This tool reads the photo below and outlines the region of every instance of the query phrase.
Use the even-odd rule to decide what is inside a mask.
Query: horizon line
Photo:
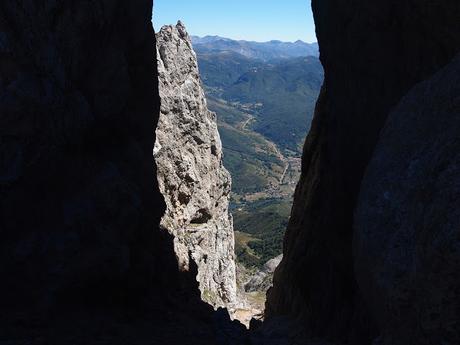
[[[301,42],[307,44],[315,44],[319,43],[317,41],[309,42],[305,41],[301,39],[293,40],[283,40],[279,39],[263,40],[254,40],[246,39],[232,38],[219,35],[209,34],[208,34],[204,36],[196,35],[189,33],[191,37],[196,37],[202,39],[208,37],[217,37],[223,39],[227,39],[235,41],[253,42],[260,43],[267,43],[275,41],[285,43],[292,43]]]

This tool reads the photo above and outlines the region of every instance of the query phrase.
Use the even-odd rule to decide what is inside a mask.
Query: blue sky
[[[310,2],[309,0],[187,0],[154,0],[154,24],[155,30],[166,24],[175,24],[179,19],[183,21],[190,34],[199,36],[212,35],[217,35],[230,38],[260,41],[266,41],[274,39],[285,41],[294,41],[298,39],[308,42],[315,42],[316,40]]]

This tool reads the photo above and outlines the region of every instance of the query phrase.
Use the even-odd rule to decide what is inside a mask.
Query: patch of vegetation
[[[242,207],[233,210],[234,226],[237,231],[246,233],[248,237],[244,237],[245,241],[241,240],[241,235],[239,235],[240,241],[236,240],[237,258],[247,267],[261,267],[268,260],[282,253],[282,242],[290,213],[291,205],[291,201],[286,199],[274,199],[270,198],[247,203]]]
[[[208,95],[207,99],[208,107],[211,111],[216,112],[217,116],[218,123],[225,123],[232,126],[235,126],[247,119],[248,115],[234,107],[233,107],[226,102]]]
[[[262,265],[269,260],[281,254],[282,254],[282,246],[284,235],[284,231],[275,231],[264,236],[263,240],[259,242],[250,242],[248,245],[254,252],[258,257],[259,259],[259,265]]]
[[[271,182],[275,182],[279,177],[280,172],[283,168],[283,164],[273,151],[265,139],[258,135],[253,133],[246,133],[229,126],[219,126],[219,130],[224,150],[224,166],[231,172],[233,183],[233,192],[240,194],[257,192],[263,190]]]
[[[239,262],[243,264],[244,266],[249,268],[252,267],[258,267],[260,264],[260,260],[258,256],[254,254],[252,250],[248,245],[250,243],[259,241],[260,240],[249,234],[243,232],[235,231],[235,253],[237,257]]]
[[[204,301],[210,304],[214,304],[218,301],[218,297],[216,293],[210,290],[206,289],[205,288],[201,295],[203,301]]]
[[[263,264],[260,259],[260,258],[250,253],[247,248],[237,248],[236,247],[235,252],[238,262],[242,263],[244,266],[249,268],[256,267],[261,267]]]
[[[291,205],[291,200],[268,198],[251,202],[247,202],[241,211],[237,210],[233,211],[234,219],[234,227],[239,231],[243,231],[254,236],[259,236],[267,234],[267,229],[283,229],[287,224],[290,215]]]

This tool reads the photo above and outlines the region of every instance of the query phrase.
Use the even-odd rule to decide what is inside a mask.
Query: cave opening
[[[160,188],[166,200],[167,210],[161,225],[175,236],[175,247],[180,267],[188,267],[189,260],[196,262],[202,299],[213,306],[227,308],[232,317],[248,325],[251,318],[263,319],[266,293],[272,284],[274,271],[282,259],[283,237],[289,220],[295,188],[300,176],[302,146],[312,120],[315,105],[323,80],[323,73],[310,3],[296,0],[287,7],[274,2],[228,3],[205,1],[192,2],[158,0],[155,5],[152,21],[156,32],[162,104],[155,151]],[[174,166],[164,162],[175,155],[177,159]],[[236,257],[233,263],[228,259],[228,255]]]

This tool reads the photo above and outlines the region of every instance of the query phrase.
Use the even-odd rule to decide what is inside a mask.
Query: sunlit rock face
[[[366,260],[366,254],[353,258],[354,213],[363,176],[390,111],[414,85],[428,78],[451,61],[460,48],[460,5],[458,1],[370,1],[314,0],[313,7],[322,63],[325,70],[325,81],[317,106],[314,121],[304,147],[301,178],[296,190],[292,212],[284,243],[284,257],[275,274],[273,288],[269,293],[266,312],[268,316],[289,315],[302,319],[305,327],[311,334],[354,343],[369,343],[385,330],[376,317],[384,311],[375,312],[374,306],[365,302],[361,284],[372,277],[357,279],[354,268],[357,260]],[[385,255],[385,247],[381,247],[377,255]],[[414,251],[411,247],[402,246],[401,250]],[[446,265],[452,265],[445,253]],[[423,290],[423,282],[417,282]]]
[[[161,101],[161,110],[157,133],[157,141],[155,147],[155,157],[158,167],[158,181],[168,207],[161,223],[163,229],[174,235],[174,247],[180,269],[188,271],[191,259],[195,262],[198,268],[197,276],[203,300],[215,306],[231,306],[236,301],[236,281],[234,247],[234,237],[232,219],[228,212],[231,183],[230,173],[222,166],[222,146],[217,127],[216,115],[208,110],[200,79],[196,56],[192,48],[191,40],[183,24],[179,22],[176,26],[164,26],[157,35],[159,86]]]

